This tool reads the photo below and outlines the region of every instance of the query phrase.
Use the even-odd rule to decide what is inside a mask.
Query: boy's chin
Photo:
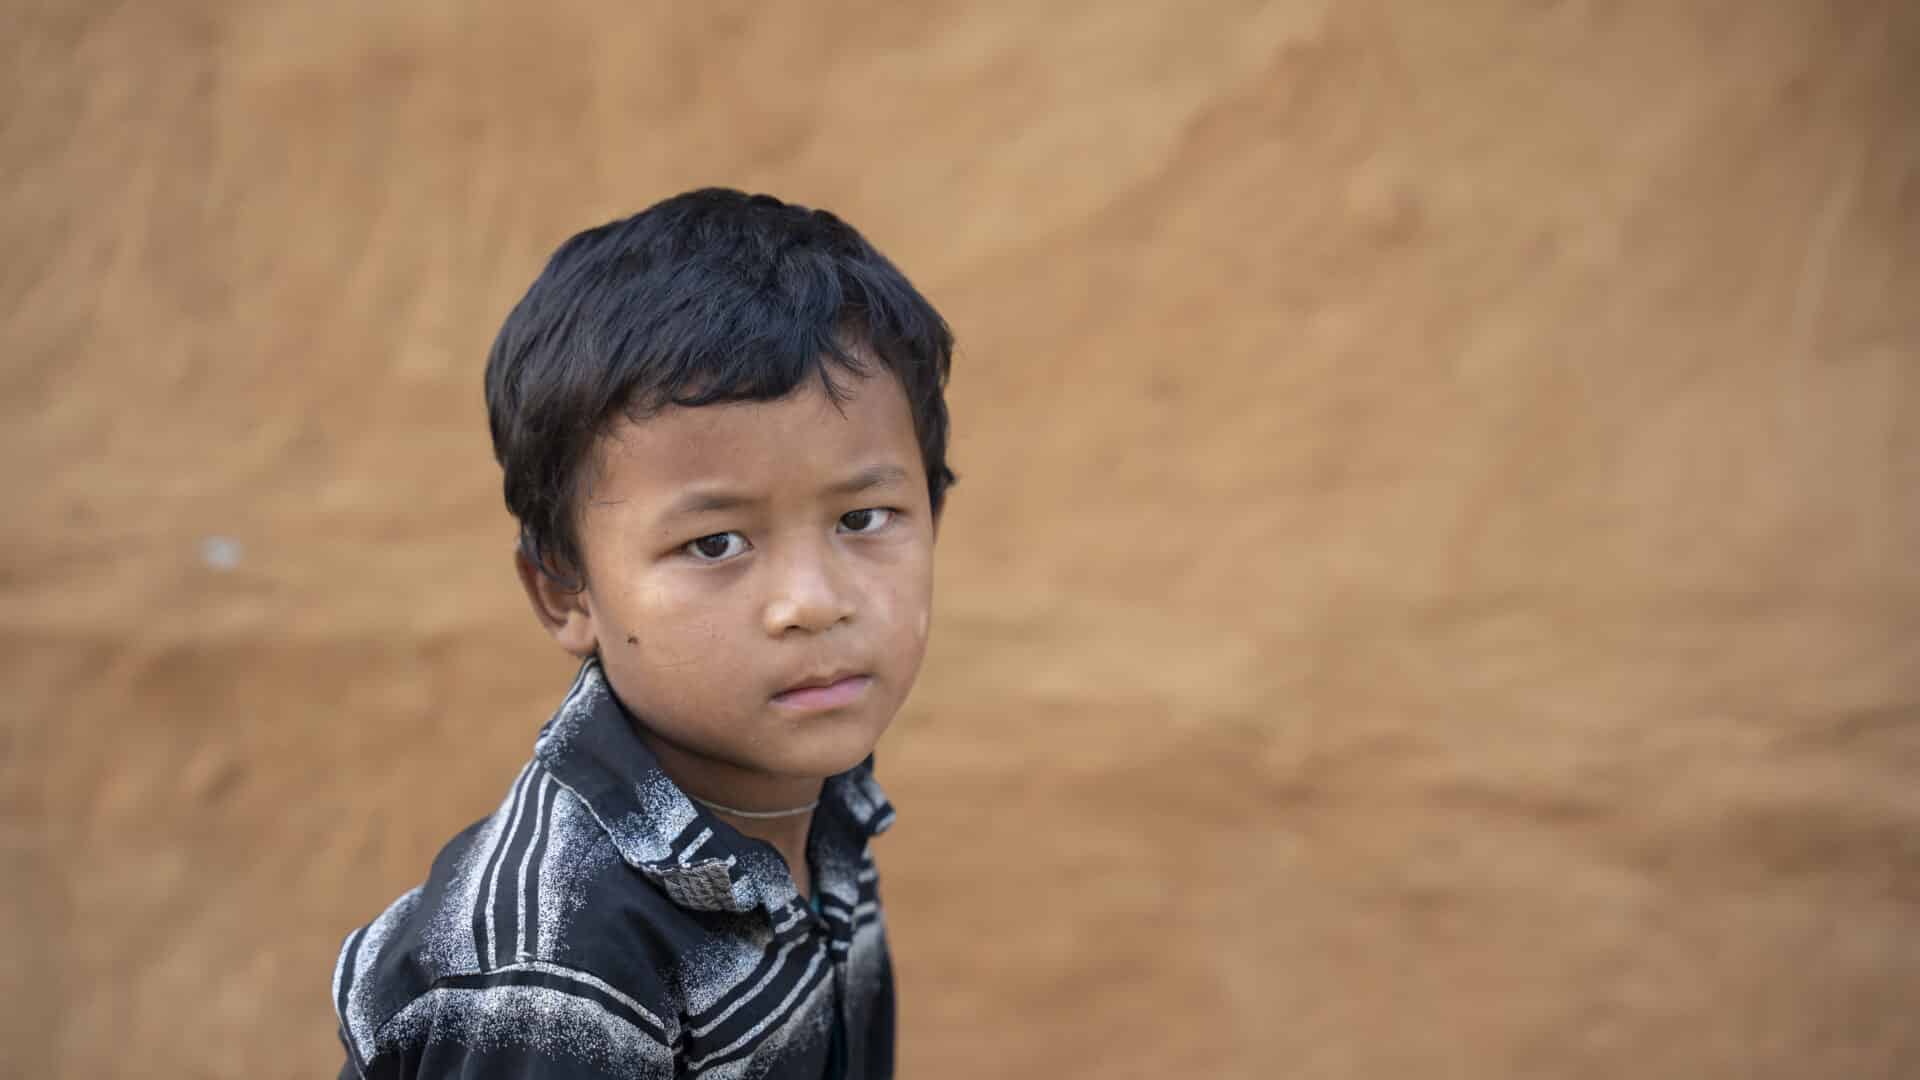
[[[822,779],[844,772],[861,764],[872,752],[885,726],[871,730],[864,726],[850,724],[837,730],[812,732],[777,747],[760,746],[751,763],[757,770],[772,775],[796,779]]]
[[[770,755],[755,763],[760,770],[773,775],[797,779],[823,779],[842,773],[859,765],[873,752],[876,739],[841,740],[837,745],[798,747],[779,755]]]

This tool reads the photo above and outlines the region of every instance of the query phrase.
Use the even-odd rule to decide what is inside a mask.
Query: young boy
[[[871,751],[913,685],[928,635],[935,527],[947,486],[945,385],[953,341],[944,320],[888,261],[834,215],[722,189],[690,192],[565,242],[506,321],[487,364],[485,395],[508,507],[521,524],[516,571],[541,625],[583,665],[498,809],[445,846],[425,882],[344,941],[333,982],[348,1077],[879,1077],[893,1071],[893,986],[868,838],[888,828],[894,813],[871,773]]]

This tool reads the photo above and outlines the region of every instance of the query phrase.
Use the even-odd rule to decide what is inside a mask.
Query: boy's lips
[[[863,696],[872,682],[872,678],[864,674],[852,673],[805,680],[773,696],[773,703],[784,708],[801,712],[822,712],[851,705]]]

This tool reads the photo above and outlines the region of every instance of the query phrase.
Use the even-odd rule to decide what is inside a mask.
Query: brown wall
[[[494,804],[569,673],[518,597],[479,395],[481,358],[503,314],[561,238],[686,187],[720,181],[837,209],[911,272],[957,326],[955,492],[942,539],[936,639],[920,686],[881,753],[902,821],[880,850],[903,991],[906,1076],[1845,1077],[1920,1073],[1920,7],[1895,0],[982,4],[452,3],[9,4],[0,146],[0,475],[10,507],[0,524],[0,910],[14,945],[0,973],[0,1042],[10,1075],[275,1077],[338,1067],[326,986],[337,938],[420,878],[439,843]],[[204,540],[237,540],[238,566],[209,567]]]

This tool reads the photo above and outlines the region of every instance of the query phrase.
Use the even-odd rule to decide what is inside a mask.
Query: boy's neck
[[[637,721],[633,726],[642,741],[654,755],[662,770],[682,791],[741,834],[770,844],[785,860],[798,890],[803,897],[811,895],[811,877],[806,850],[814,809],[789,814],[781,812],[814,805],[821,796],[825,780],[759,776],[730,765],[690,753],[658,737]]]
[[[724,810],[708,806],[709,812],[742,834],[769,844],[785,859],[797,890],[803,898],[809,897],[812,891],[811,870],[807,855],[807,845],[814,811],[776,818],[743,818]]]

